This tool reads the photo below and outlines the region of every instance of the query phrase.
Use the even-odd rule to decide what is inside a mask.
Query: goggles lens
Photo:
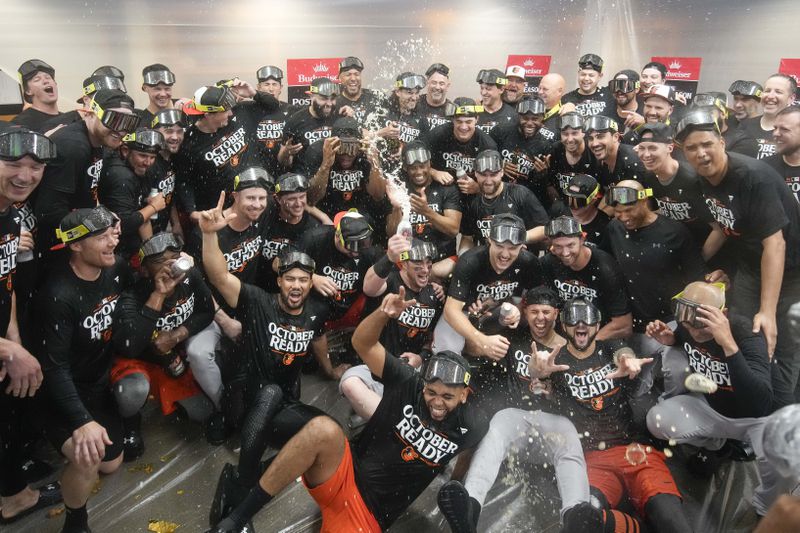
[[[431,157],[430,151],[426,148],[419,147],[421,148],[416,148],[406,151],[403,156],[404,163],[409,166],[416,164],[422,164],[430,161]]]
[[[544,103],[541,99],[537,98],[527,98],[520,101],[517,105],[517,110],[518,114],[527,114],[542,115],[546,112]]]
[[[513,245],[517,245],[524,244],[526,239],[526,234],[525,230],[517,226],[502,224],[490,227],[489,238],[498,243],[510,242]]]
[[[276,193],[302,192],[307,190],[309,185],[308,179],[304,176],[300,174],[287,174],[280,177],[275,188]]]
[[[174,125],[179,125],[183,127],[186,127],[188,123],[186,116],[182,110],[176,109],[167,109],[158,112],[154,117],[150,127],[166,127]]]
[[[72,228],[64,230],[57,228],[56,233],[57,237],[65,244],[77,240],[95,233],[101,232],[117,225],[120,221],[116,214],[112,212],[103,206],[98,206],[91,211],[86,218],[83,219],[80,224]]]
[[[183,249],[183,243],[181,239],[170,232],[163,232],[153,236],[153,237],[143,243],[140,249],[139,254],[140,259],[162,254],[168,250],[179,252]]]
[[[13,131],[0,134],[0,159],[11,160],[18,160],[25,156],[29,156],[42,163],[47,163],[55,160],[57,154],[56,145],[47,137],[37,132],[29,131]]]
[[[563,325],[570,326],[575,326],[581,323],[591,326],[600,323],[601,319],[600,312],[592,305],[585,302],[569,302],[560,313],[560,318]]]
[[[618,131],[618,126],[615,120],[608,117],[600,115],[595,115],[586,120],[583,127],[584,132],[588,133],[591,131],[611,131],[615,132]]]
[[[269,190],[271,185],[274,181],[268,172],[264,169],[260,167],[251,167],[246,169],[236,176],[234,178],[234,185],[233,190],[236,191],[252,187],[260,187]]]
[[[84,95],[91,95],[100,90],[106,90],[110,89],[119,90],[123,92],[127,92],[124,82],[118,78],[109,76],[97,77],[90,83],[82,88]]]
[[[426,85],[426,81],[424,77],[417,75],[408,76],[400,80],[396,81],[396,87],[410,90],[417,89],[423,89]]]
[[[315,270],[315,261],[308,255],[304,253],[296,251],[291,251],[280,255],[278,271],[279,275],[282,275],[291,269],[298,268],[310,274],[313,274]]]
[[[568,113],[560,117],[560,123],[561,121],[560,129],[562,130],[566,128],[579,129],[583,129],[584,123],[582,116],[576,113]]]
[[[435,244],[428,242],[423,242],[411,247],[411,249],[401,255],[401,260],[408,261],[423,261],[427,259],[433,260],[437,255],[437,250]]]
[[[169,71],[163,70],[157,71],[150,71],[144,75],[144,85],[154,86],[159,83],[163,83],[167,85],[173,85],[175,82],[175,77],[173,73]]]
[[[165,144],[163,136],[160,132],[149,129],[145,129],[130,133],[123,138],[123,142],[130,146],[133,150],[156,153],[165,148]]]
[[[686,114],[678,123],[676,127],[676,140],[681,141],[693,130],[698,130],[719,131],[719,127],[713,115],[710,111],[706,110],[697,109]]]
[[[461,364],[448,358],[442,357],[437,354],[433,356],[426,366],[423,377],[424,381],[429,383],[439,379],[444,385],[459,385],[468,386],[470,379],[470,372]]]
[[[609,90],[613,93],[619,92],[622,93],[629,93],[634,91],[639,88],[639,82],[634,80],[626,79],[614,79],[609,82]]]
[[[570,217],[561,216],[550,221],[545,227],[545,235],[549,238],[578,236],[582,234],[582,227],[574,218]]]
[[[619,204],[626,205],[635,204],[637,201],[653,196],[652,189],[638,190],[628,187],[617,187],[619,186],[610,188],[608,198],[608,205],[613,206]]]
[[[494,173],[499,172],[502,168],[502,160],[500,154],[495,152],[483,155],[479,157],[475,160],[475,168],[476,172],[481,174],[488,173]]]
[[[280,82],[284,76],[283,72],[280,68],[273,66],[264,66],[257,71],[257,79],[260,81],[265,81],[271,78],[276,80]]]
[[[476,78],[476,82],[481,83],[499,85],[506,85],[508,82],[507,78],[501,77],[489,70],[483,69],[479,71],[479,72]]]
[[[432,76],[435,73],[439,73],[446,77],[449,76],[450,69],[445,65],[441,63],[434,63],[427,69],[425,75],[428,77]]]

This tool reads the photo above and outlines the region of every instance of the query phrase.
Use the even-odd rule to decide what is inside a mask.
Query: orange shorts
[[[203,393],[194,379],[190,368],[180,378],[173,378],[165,373],[161,366],[140,360],[127,358],[117,358],[112,367],[111,374],[111,381],[112,385],[125,376],[137,373],[141,373],[145,375],[150,383],[150,392],[158,399],[163,414],[168,415],[175,411],[178,401]]]
[[[681,499],[681,495],[665,462],[665,454],[653,448],[645,454],[645,460],[639,464],[632,464],[626,457],[627,446],[622,445],[603,450],[585,452],[589,484],[600,490],[612,508],[617,508],[626,491],[639,516],[645,517],[644,508],[650,498],[659,494],[672,494]],[[644,450],[648,447],[641,445]]]
[[[357,327],[361,320],[363,311],[366,303],[366,296],[362,293],[356,298],[351,306],[342,317],[336,320],[330,320],[325,323],[325,330],[328,331]]]
[[[334,475],[322,484],[313,488],[308,487],[304,477],[303,481],[309,493],[320,507],[322,514],[322,527],[320,533],[339,533],[346,532],[381,533],[381,528],[371,512],[366,506],[355,482],[353,463],[349,442],[345,439],[345,450],[341,461]]]

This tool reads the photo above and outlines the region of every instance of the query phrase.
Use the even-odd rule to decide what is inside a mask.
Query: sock
[[[88,528],[88,515],[85,503],[83,506],[74,509],[67,506],[64,506],[66,510],[64,527],[62,531],[65,533],[72,531],[73,529],[77,531],[83,531]]]
[[[245,498],[228,517],[221,522],[220,526],[228,527],[229,529],[242,527],[273,498],[273,497],[263,490],[257,482]]]

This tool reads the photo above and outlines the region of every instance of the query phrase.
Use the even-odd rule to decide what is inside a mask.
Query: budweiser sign
[[[699,79],[702,58],[698,57],[652,57],[650,61],[656,61],[662,63],[667,66],[667,70],[666,80],[679,81],[698,81]]]
[[[338,74],[338,65],[341,58],[319,58],[315,59],[287,59],[287,78],[289,86],[308,86],[314,78],[326,77],[336,81]]]
[[[506,67],[515,65],[524,67],[526,72],[526,77],[532,78],[536,77],[539,78],[549,73],[549,71],[551,60],[551,56],[547,55],[509,55],[507,61]]]
[[[781,58],[779,65],[778,72],[784,74],[791,76],[800,83],[800,58]]]

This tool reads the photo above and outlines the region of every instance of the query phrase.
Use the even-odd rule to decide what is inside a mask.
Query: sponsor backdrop
[[[338,64],[342,58],[318,58],[316,59],[288,59],[285,84],[288,85],[288,101],[291,105],[298,106],[309,106],[310,99],[306,92],[309,88],[311,81],[316,78],[326,77],[338,83]]]
[[[800,58],[783,58],[780,60],[778,72],[792,76],[798,83],[800,86]],[[796,93],[797,100],[800,100],[800,87],[797,88]]]
[[[513,65],[525,67],[526,73],[526,78],[527,84],[525,93],[538,94],[538,87],[542,77],[550,72],[551,55],[509,55],[506,64],[506,68]]]
[[[669,85],[674,86],[677,92],[681,94],[686,98],[687,104],[690,103],[697,91],[700,73],[702,58],[698,57],[653,56],[650,60],[663,63],[667,68],[667,74],[666,79]]]

